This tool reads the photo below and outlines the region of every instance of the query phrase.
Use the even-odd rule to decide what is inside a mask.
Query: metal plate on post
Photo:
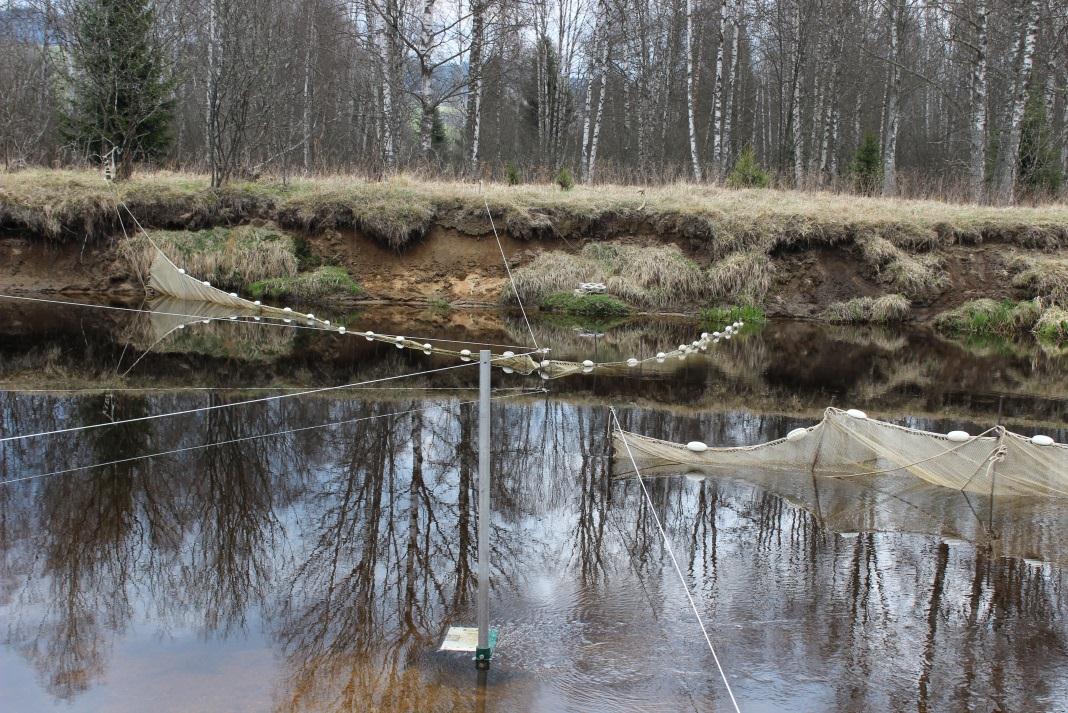
[[[457,627],[449,627],[438,651],[457,651],[474,653],[478,647],[478,627]],[[491,651],[495,649],[498,637],[498,629],[490,628],[488,633],[489,647]]]

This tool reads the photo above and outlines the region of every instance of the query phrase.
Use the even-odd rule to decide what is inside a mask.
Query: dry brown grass
[[[1061,258],[1043,255],[1039,256],[1018,254],[1008,261],[1010,270],[1015,273],[1012,280],[1013,286],[1026,291],[1029,297],[1039,297],[1068,307],[1068,260]]]
[[[684,256],[676,245],[643,246],[601,242],[586,244],[578,255],[557,251],[543,252],[529,264],[515,271],[516,286],[524,302],[536,304],[557,293],[573,291],[581,282],[604,282],[608,292],[632,305],[648,308],[661,308],[701,300],[707,292],[707,285],[700,267]],[[515,299],[510,287],[502,292],[502,300],[510,303]]]
[[[170,259],[199,279],[208,280],[220,288],[242,288],[256,281],[274,278],[291,278],[297,276],[298,264],[293,239],[277,230],[248,226],[234,228],[219,228],[197,231],[152,231],[151,238]],[[119,243],[119,252],[146,283],[155,252],[149,239],[140,234]]]
[[[712,264],[709,268],[707,278],[711,298],[721,303],[754,304],[761,304],[770,288],[773,276],[773,266],[770,258],[766,253],[756,250],[750,250],[732,254]]]
[[[202,227],[260,217],[276,219],[281,225],[312,229],[356,227],[397,248],[422,235],[435,222],[473,232],[489,232],[482,201],[489,204],[497,221],[518,238],[605,236],[625,231],[662,232],[705,243],[718,256],[742,250],[772,250],[807,244],[849,241],[864,235],[877,235],[906,250],[928,249],[951,242],[1002,241],[1031,248],[1051,248],[1068,244],[1068,205],[1002,208],[928,201],[869,198],[829,193],[756,189],[736,190],[684,183],[648,188],[609,185],[579,186],[566,192],[547,185],[504,186],[420,181],[402,176],[378,183],[351,177],[328,177],[279,182],[234,183],[221,190],[211,190],[204,176],[169,173],[138,174],[131,182],[108,184],[96,174],[83,171],[34,170],[0,174],[0,224],[52,239],[100,238],[118,229],[115,206],[122,198],[140,218],[156,227]]]
[[[839,323],[867,323],[882,324],[900,322],[908,318],[911,310],[909,300],[900,294],[883,295],[879,298],[865,297],[856,298],[843,302],[837,302],[830,305],[824,310],[822,317],[829,321]]]

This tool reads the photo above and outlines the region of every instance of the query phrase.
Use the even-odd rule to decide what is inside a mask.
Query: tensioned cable
[[[479,362],[472,362],[406,374],[396,375],[367,381],[341,385],[324,387],[291,393],[270,396],[224,404],[218,404],[210,406],[139,417],[118,421],[87,425],[1,438],[0,443],[37,437],[54,435],[118,425],[221,409],[332,391],[416,376],[475,366]]]
[[[411,337],[413,340],[418,339],[430,342],[435,341],[451,343],[459,343],[483,346],[491,346],[506,347],[522,349],[529,349],[529,345],[507,345],[473,342],[460,342],[453,340],[434,339],[423,337]],[[137,227],[160,253],[163,252],[151,238],[145,229],[125,202],[120,199],[118,202],[126,211],[134,222]],[[532,338],[535,348],[538,348],[538,343],[531,330],[529,321],[527,321],[527,326]],[[498,237],[497,242],[503,258],[504,254]],[[511,280],[511,273],[505,258],[505,265]],[[492,216],[490,215],[491,226],[493,225]],[[494,226],[493,230],[496,238],[496,231]],[[526,319],[526,315],[524,310],[524,319]],[[393,337],[398,335],[389,335]],[[515,288],[513,281],[513,289]],[[166,258],[165,252],[164,257]]]
[[[5,299],[118,311],[160,316],[168,316],[188,318],[195,321],[214,321],[228,323],[236,322],[249,324],[335,333],[340,333],[330,328],[287,323],[283,324],[271,320],[284,320],[280,317],[264,316],[261,321],[250,315],[234,315],[238,319],[232,319],[228,316],[209,316],[104,305],[91,304],[62,300],[15,295],[0,294],[0,299]],[[530,349],[530,345],[518,345],[491,343],[454,339],[434,338],[419,336],[406,336],[407,340],[471,345],[521,349]],[[345,334],[353,336],[364,336],[363,332],[347,328]],[[294,322],[307,316],[294,311]],[[394,338],[401,335],[381,333],[376,336]]]
[[[492,230],[502,258],[510,283],[529,333],[536,348],[539,346],[514,280],[509,263],[505,254],[494,223],[487,199],[483,195],[484,199],[484,203],[491,225]]]
[[[59,470],[1,481],[0,486],[4,485],[74,472],[158,457],[242,442],[349,424],[357,422],[395,416],[424,411],[433,407],[425,407],[350,419],[268,433],[185,447],[159,452]],[[543,393],[547,389],[535,389],[523,393],[492,397],[491,400],[498,400],[530,394]],[[457,403],[461,406],[477,403],[479,400],[469,400]]]
[[[655,506],[647,489],[616,413],[614,408],[610,406],[609,409],[618,432],[623,442],[636,473],[643,493],[648,503],[657,528],[661,536],[664,547],[667,551],[685,592],[688,600],[695,615],[736,713],[740,713],[740,709],[698,609],[674,553],[656,510]]]
[[[63,394],[127,392],[181,392],[204,391],[298,391],[308,388],[304,386],[213,386],[171,387],[101,387],[65,388],[54,389],[42,388],[37,389],[29,388],[0,388],[0,393],[33,394]],[[478,390],[477,386],[436,387],[424,386],[398,387],[369,387],[352,387],[352,390],[381,391],[457,391]],[[495,387],[490,390],[494,392],[524,390],[526,387]]]

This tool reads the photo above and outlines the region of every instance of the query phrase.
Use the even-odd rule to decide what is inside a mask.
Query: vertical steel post
[[[488,669],[491,655],[489,638],[488,601],[489,577],[489,534],[491,526],[490,503],[490,479],[491,475],[490,440],[491,423],[490,419],[491,351],[481,349],[479,359],[479,430],[478,487],[479,491],[478,506],[478,577],[477,608],[478,640],[475,659],[477,668]]]

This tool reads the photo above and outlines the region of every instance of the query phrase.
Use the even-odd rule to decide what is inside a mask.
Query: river
[[[897,527],[890,504],[859,496],[856,516],[830,524],[802,503],[745,479],[677,471],[647,477],[650,499],[613,457],[608,406],[615,406],[626,429],[673,440],[736,445],[766,441],[818,421],[825,406],[860,407],[881,418],[931,430],[982,429],[999,422],[1018,432],[1068,440],[1067,359],[1026,343],[958,344],[928,333],[773,321],[678,364],[622,375],[578,375],[556,380],[494,372],[491,621],[501,634],[484,687],[468,655],[437,651],[448,625],[475,625],[476,511],[476,368],[461,368],[380,384],[292,397],[296,392],[451,366],[451,362],[347,335],[223,323],[162,338],[144,314],[23,303],[0,306],[0,428],[4,437],[189,410],[194,413],[12,441],[2,447],[0,502],[0,696],[5,711],[624,711],[728,711],[730,699],[685,593],[689,589],[742,711],[1068,711],[1068,597],[1063,566],[1068,550],[1064,518],[1024,522],[1010,506],[990,515],[999,532],[1022,531],[1010,555],[975,540],[943,508],[919,526]],[[535,323],[535,336],[562,358],[639,358],[693,339],[697,324],[661,318],[611,328]],[[511,317],[380,308],[346,316],[353,328],[525,346],[524,327]],[[653,512],[663,521],[686,583],[680,581],[655,527]],[[236,406],[227,404],[284,394],[288,397]],[[35,477],[100,462],[111,465]]]

